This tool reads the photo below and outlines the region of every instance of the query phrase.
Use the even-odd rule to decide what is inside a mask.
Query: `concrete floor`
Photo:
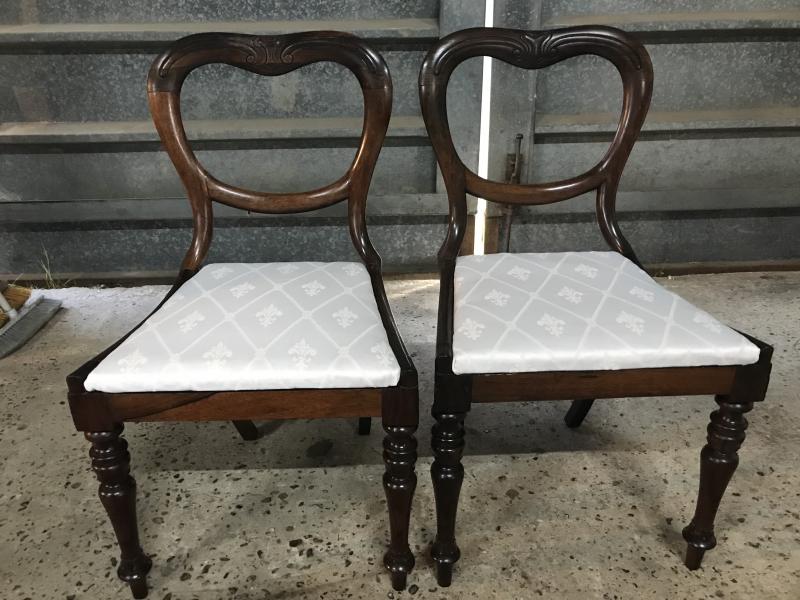
[[[145,550],[154,557],[150,597],[159,600],[297,598],[652,598],[800,598],[800,401],[800,273],[682,276],[663,284],[730,323],[776,345],[774,368],[767,401],[752,412],[741,463],[718,516],[718,548],[707,554],[703,569],[691,573],[680,564],[684,545],[679,533],[694,506],[699,454],[712,398],[626,399],[598,402],[580,431],[563,427],[564,402],[476,406],[470,415],[459,527],[462,556],[452,588],[437,589],[427,554],[434,524],[432,490],[428,475],[431,380],[437,282],[424,280],[388,282],[389,295],[400,327],[421,371],[423,415],[411,541],[418,560],[406,593],[392,592],[380,563],[387,532],[378,426],[369,437],[357,437],[353,420],[304,421],[265,425],[272,432],[257,443],[242,442],[230,424],[142,424],[126,428],[139,488],[139,512]],[[65,374],[125,332],[158,301],[165,287],[126,289],[67,289],[47,293],[64,301],[65,308],[28,346],[0,363],[0,599],[129,598],[129,593],[115,577],[116,545],[98,499],[84,439],[73,430],[66,404]]]

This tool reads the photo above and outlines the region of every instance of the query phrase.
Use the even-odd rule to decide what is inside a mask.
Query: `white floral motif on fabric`
[[[216,280],[220,280],[227,275],[231,274],[233,271],[230,267],[226,266],[222,266],[212,270],[210,274],[211,277]]]
[[[720,332],[722,325],[712,317],[706,313],[698,311],[693,318],[693,322],[697,323],[710,330],[716,333]]]
[[[575,267],[574,271],[590,279],[597,278],[598,269],[582,263]]]
[[[306,342],[305,338],[303,338],[289,349],[288,353],[291,355],[296,366],[302,369],[307,369],[312,358],[317,355],[317,351]]]
[[[227,359],[233,356],[232,352],[223,342],[219,342],[208,351],[202,355],[206,362],[205,363],[208,368],[221,368],[227,363]]]
[[[195,311],[183,318],[178,321],[179,326],[182,333],[186,333],[192,330],[201,322],[205,320],[205,318],[199,311]]]
[[[655,296],[653,291],[647,290],[637,286],[635,286],[629,290],[629,294],[647,302],[653,303]]]
[[[392,354],[391,349],[388,344],[377,344],[370,349],[371,353],[375,356],[377,360],[382,366],[387,367],[395,360]]]
[[[364,268],[362,265],[354,263],[348,263],[342,269],[348,276],[353,277],[363,272]]]
[[[269,304],[269,305],[255,314],[260,324],[265,327],[272,325],[284,313],[273,304]]]
[[[564,321],[546,313],[536,322],[540,326],[552,336],[559,336],[563,335],[565,322]]]
[[[305,292],[308,296],[316,296],[325,289],[325,286],[318,281],[315,280],[303,285],[302,287]]]
[[[337,311],[332,314],[333,317],[339,325],[341,327],[345,328],[350,326],[358,319],[358,315],[351,311],[347,306]]]
[[[616,252],[563,252],[559,253],[496,254],[458,257],[455,270],[454,302],[453,369],[456,374],[624,369],[660,367],[751,364],[758,359],[759,349],[743,336],[664,288],[632,262]],[[504,304],[496,302],[499,293],[509,296]]]
[[[241,298],[243,297],[255,289],[254,285],[248,282],[246,282],[233,287],[230,290],[231,294],[236,298]]]
[[[148,362],[148,359],[137,349],[123,358],[119,359],[117,362],[123,372],[128,373],[135,373],[144,365]]]
[[[531,275],[531,271],[518,266],[516,266],[509,270],[507,274],[521,281],[527,281]]]
[[[84,385],[88,391],[121,392],[251,390],[307,388],[359,388],[396,386],[401,371],[380,318],[369,274],[363,264],[356,262],[302,262],[294,263],[228,263],[207,265],[181,286],[145,323],[115,349],[88,376]]]
[[[489,301],[493,304],[497,306],[505,306],[510,298],[510,295],[499,291],[496,289],[492,289],[484,298]]]
[[[617,315],[616,320],[617,323],[621,324],[631,331],[638,335],[644,334],[644,319],[623,311]]]
[[[563,286],[558,292],[558,296],[573,304],[578,304],[582,301],[583,293],[580,292],[572,288],[567,286]]]
[[[480,337],[482,332],[485,327],[483,324],[474,321],[470,319],[467,319],[459,326],[458,331],[470,339],[476,340]]]

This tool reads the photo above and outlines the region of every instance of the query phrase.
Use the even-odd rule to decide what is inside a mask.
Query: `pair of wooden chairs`
[[[408,544],[410,509],[416,483],[417,373],[395,325],[383,287],[380,258],[368,238],[365,213],[368,188],[390,119],[393,86],[383,58],[355,36],[330,31],[269,37],[204,33],[179,40],[153,63],[148,80],[148,98],[158,133],[186,188],[194,216],[194,234],[177,281],[154,312],[124,338],[67,377],[73,422],[91,443],[91,463],[100,483],[99,495],[113,525],[121,551],[118,574],[138,599],[146,596],[150,561],[140,545],[128,447],[121,435],[124,421],[233,421],[245,439],[258,437],[252,420],[359,417],[361,432],[368,432],[370,416],[383,417],[386,491],[391,540],[384,561],[395,589],[402,590],[415,561]],[[724,490],[735,469],[746,426],[745,413],[764,397],[769,377],[771,347],[734,331],[662,288],[645,274],[617,224],[614,206],[618,181],[649,107],[653,71],[644,47],[622,31],[603,27],[582,27],[545,32],[482,28],[458,32],[444,38],[429,52],[420,72],[420,98],[425,122],[445,181],[450,207],[447,235],[439,255],[441,278],[433,415],[433,478],[438,526],[432,549],[439,585],[448,586],[459,554],[455,533],[457,503],[463,477],[464,420],[472,402],[573,399],[566,424],[578,427],[596,398],[715,394],[719,408],[713,413],[701,459],[700,489],[694,518],[683,533],[688,543],[686,566],[698,569],[704,552],[715,545],[713,522]],[[280,75],[318,61],[336,61],[355,73],[364,96],[364,128],[355,158],[345,176],[322,189],[296,194],[261,193],[227,185],[205,170],[192,152],[181,120],[180,93],[185,76],[203,64],[224,63],[263,75]],[[580,54],[596,54],[613,62],[623,79],[624,101],[618,129],[608,152],[596,166],[580,176],[548,184],[503,184],[483,179],[463,165],[453,145],[446,115],[446,90],[451,73],[464,59],[487,55],[526,69],[538,69]],[[350,235],[362,262],[226,264],[203,265],[212,237],[212,201],[261,213],[287,213],[318,209],[347,199]],[[596,189],[598,223],[613,252],[592,252],[459,256],[467,222],[466,193],[507,204],[542,204],[571,198]]]

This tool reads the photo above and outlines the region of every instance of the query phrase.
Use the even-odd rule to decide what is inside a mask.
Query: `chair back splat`
[[[163,53],[152,65],[147,84],[149,106],[159,135],[187,191],[193,214],[193,240],[182,264],[182,270],[197,271],[208,251],[213,233],[212,200],[234,207],[258,213],[275,214],[297,213],[320,209],[347,199],[350,233],[355,247],[371,274],[380,271],[380,259],[367,234],[365,213],[366,199],[373,171],[388,127],[392,102],[392,84],[387,65],[380,55],[354,36],[339,32],[308,32],[276,36],[264,36],[218,33],[204,33],[186,37]],[[243,189],[218,180],[201,165],[189,144],[181,117],[180,96],[184,80],[197,67],[215,63],[223,63],[261,75],[274,76],[286,74],[304,66],[323,61],[337,62],[352,71],[361,86],[364,102],[364,122],[358,150],[347,172],[333,183],[312,191],[297,193],[268,193]]]
[[[439,254],[440,260],[454,261],[463,240],[467,217],[466,193],[504,204],[537,205],[559,202],[597,189],[597,219],[605,240],[615,250],[637,263],[635,254],[620,230],[615,217],[616,190],[622,171],[646,116],[652,92],[653,74],[650,58],[643,46],[630,35],[609,26],[578,27],[542,32],[495,28],[477,28],[460,31],[446,37],[426,58],[420,72],[419,85],[423,117],[447,187],[450,211],[448,234]],[[586,54],[601,56],[613,63],[622,78],[623,90],[623,105],[617,129],[610,147],[600,161],[585,173],[568,179],[538,184],[513,184],[487,180],[474,173],[460,160],[452,140],[446,112],[446,91],[451,74],[458,65],[469,58],[489,56],[524,69],[541,69],[569,58]]]

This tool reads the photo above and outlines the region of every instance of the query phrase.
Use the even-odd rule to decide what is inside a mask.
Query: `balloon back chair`
[[[390,119],[393,90],[389,71],[382,57],[354,35],[335,32],[312,32],[278,36],[257,36],[215,33],[193,35],[177,41],[152,64],[147,83],[149,105],[158,133],[185,187],[193,213],[193,237],[176,282],[158,307],[125,337],[68,376],[69,402],[75,426],[90,441],[92,466],[100,483],[99,495],[111,521],[122,553],[117,572],[137,599],[147,596],[146,576],[152,564],[139,542],[135,501],[135,483],[131,475],[126,441],[120,437],[125,421],[203,421],[232,420],[252,434],[252,420],[351,417],[381,416],[385,430],[383,483],[388,503],[391,539],[384,561],[395,589],[402,589],[414,561],[408,545],[409,514],[415,485],[416,429],[418,422],[417,374],[395,325],[382,282],[381,261],[367,234],[365,210],[369,185]],[[322,60],[339,63],[354,73],[364,94],[364,123],[359,145],[349,170],[333,184],[305,193],[260,193],[222,183],[202,167],[190,147],[181,118],[180,93],[185,77],[200,65],[223,63],[261,75],[276,76]],[[282,214],[316,210],[347,199],[349,232],[361,262],[308,262],[203,264],[212,238],[212,201],[259,213]]]
[[[736,467],[747,424],[744,414],[767,393],[772,349],[768,345],[733,330],[664,288],[646,274],[617,224],[614,201],[622,171],[644,121],[652,92],[652,66],[647,51],[635,38],[619,30],[600,26],[570,28],[545,32],[482,28],[460,31],[443,38],[426,56],[419,78],[422,113],[446,186],[449,202],[449,227],[438,257],[441,277],[436,350],[432,472],[438,524],[432,551],[440,586],[450,585],[453,567],[460,555],[455,536],[457,504],[463,479],[464,419],[472,403],[573,399],[565,420],[569,427],[578,427],[596,398],[655,396],[715,395],[718,408],[711,415],[706,447],[701,452],[700,485],[694,518],[682,533],[689,546],[684,562],[689,569],[699,568],[704,552],[715,546],[714,520],[721,498]],[[624,95],[620,120],[609,149],[597,164],[577,177],[541,184],[507,184],[484,179],[463,165],[451,139],[446,110],[446,91],[453,68],[470,57],[489,56],[524,69],[539,69],[584,53],[609,59],[621,76]],[[511,205],[541,205],[569,199],[596,190],[597,222],[612,252],[505,253],[482,256],[459,256],[467,221],[466,194]]]

